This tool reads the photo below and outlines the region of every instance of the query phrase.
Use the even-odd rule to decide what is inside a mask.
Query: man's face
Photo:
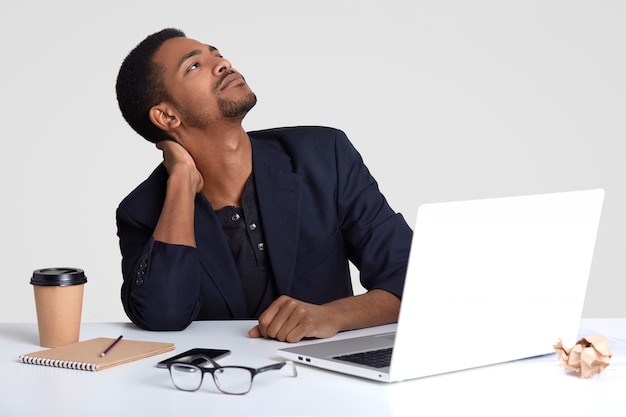
[[[153,60],[165,68],[163,77],[166,89],[174,106],[179,113],[183,124],[197,128],[203,128],[221,120],[227,119],[231,120],[236,119],[241,120],[245,115],[256,103],[256,97],[240,74],[233,68],[228,60],[224,59],[216,48],[188,38],[181,37],[167,40],[159,49]]]

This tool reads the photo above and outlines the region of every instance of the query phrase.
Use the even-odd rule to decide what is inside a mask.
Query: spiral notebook
[[[23,363],[90,371],[97,371],[149,357],[174,350],[176,346],[172,343],[160,342],[139,341],[122,339],[102,358],[101,354],[116,340],[111,338],[95,338],[76,343],[39,351],[19,356],[19,361]]]

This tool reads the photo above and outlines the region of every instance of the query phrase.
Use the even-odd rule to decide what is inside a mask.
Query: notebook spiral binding
[[[56,360],[52,359],[38,358],[28,356],[20,355],[19,358],[20,362],[30,364],[49,366],[54,367],[61,368],[82,370],[89,371],[96,371],[96,365],[94,364],[76,362],[70,361]]]

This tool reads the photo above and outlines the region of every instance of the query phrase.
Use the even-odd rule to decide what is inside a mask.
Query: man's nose
[[[216,64],[214,68],[215,75],[220,75],[223,71],[231,69],[232,67],[231,63],[226,59],[224,58],[219,58],[219,60]]]

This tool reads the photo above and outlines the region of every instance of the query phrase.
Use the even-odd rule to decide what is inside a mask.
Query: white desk
[[[172,352],[97,372],[71,370],[18,363],[18,355],[39,350],[36,324],[0,324],[0,416],[105,416],[109,417],[210,416],[411,416],[419,415],[490,416],[626,416],[626,348],[617,342],[626,342],[626,319],[585,319],[582,323],[582,336],[598,333],[610,338],[614,356],[609,367],[601,374],[587,380],[561,369],[555,355],[391,384],[369,381],[299,365],[297,378],[270,373],[256,377],[251,392],[244,396],[230,396],[217,392],[210,378],[206,378],[200,391],[191,393],[178,391],[171,384],[167,370],[155,368],[156,362],[169,356]],[[183,332],[147,332],[127,323],[87,323],[82,325],[80,340],[101,336],[114,337],[123,334],[126,339],[174,342],[178,353],[193,347],[228,348],[233,353],[219,362],[256,367],[281,360],[275,352],[282,342],[248,338],[246,334],[253,323],[248,321],[226,321],[222,322],[196,322]],[[364,329],[356,332],[366,334],[375,329]]]

